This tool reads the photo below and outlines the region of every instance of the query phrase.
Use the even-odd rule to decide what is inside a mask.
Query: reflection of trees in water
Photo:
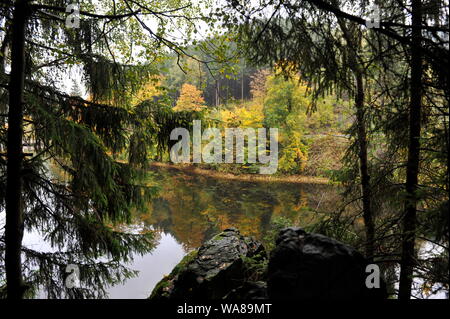
[[[198,247],[206,240],[210,238],[219,231],[231,227],[236,227],[245,235],[253,236],[258,239],[262,239],[270,226],[270,222],[273,217],[280,216],[290,219],[294,223],[304,226],[313,221],[317,214],[311,210],[319,206],[319,210],[330,211],[336,207],[336,203],[329,203],[337,198],[336,190],[327,185],[271,183],[260,183],[224,180],[196,175],[167,173],[167,170],[159,181],[161,189],[159,196],[148,205],[148,212],[141,214],[142,221],[158,229],[171,234],[188,250]]]

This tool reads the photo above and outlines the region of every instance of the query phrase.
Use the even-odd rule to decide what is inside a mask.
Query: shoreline
[[[157,168],[159,167],[171,169],[175,169],[181,171],[209,177],[213,178],[230,180],[254,182],[271,182],[282,183],[305,184],[329,184],[330,180],[328,178],[322,177],[298,175],[280,176],[253,174],[245,174],[235,175],[231,173],[226,173],[213,170],[196,167],[195,165],[189,164],[174,164],[159,162],[153,162],[149,164],[150,168]]]

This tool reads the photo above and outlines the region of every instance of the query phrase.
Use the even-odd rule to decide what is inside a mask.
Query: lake
[[[156,284],[166,275],[170,273],[174,266],[191,250],[197,248],[214,235],[224,229],[232,227],[238,228],[242,234],[254,237],[262,241],[272,221],[276,217],[284,217],[301,226],[305,226],[317,219],[317,215],[311,209],[328,212],[336,208],[338,197],[335,187],[324,184],[281,182],[253,182],[210,177],[174,168],[160,168],[152,169],[153,175],[152,180],[160,189],[157,195],[149,202],[146,210],[135,214],[136,220],[155,230],[158,244],[152,252],[141,257],[136,257],[129,267],[139,271],[139,275],[109,289],[110,298],[147,298]]]
[[[108,288],[109,298],[138,299],[147,298],[157,283],[170,272],[187,253],[196,248],[222,230],[231,227],[238,228],[242,234],[264,241],[273,220],[281,217],[303,228],[320,219],[320,214],[334,212],[339,208],[340,198],[337,187],[322,182],[314,183],[272,182],[262,181],[254,182],[224,178],[219,178],[180,169],[156,167],[152,169],[149,181],[160,189],[157,194],[150,200],[144,210],[134,212],[134,224],[130,228],[141,228],[154,229],[156,240],[156,246],[150,253],[135,257],[132,263],[126,264],[129,268],[139,271],[138,276],[127,280],[123,283]],[[23,242],[24,246],[43,252],[56,252],[49,243],[44,241],[42,235],[35,232],[25,232]],[[446,298],[446,290],[436,293],[424,297],[416,286],[422,283],[421,278],[415,278],[414,295],[418,298]],[[439,253],[439,249],[422,243],[418,245],[420,258],[426,258]],[[41,290],[36,298],[47,298],[46,293]],[[0,226],[4,224],[4,212],[0,212]],[[442,284],[433,284],[434,289],[440,288]],[[397,265],[393,265],[397,276],[399,270]],[[427,250],[434,250],[433,254]]]

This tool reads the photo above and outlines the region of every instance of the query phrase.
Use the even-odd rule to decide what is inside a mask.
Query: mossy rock
[[[177,277],[179,273],[185,271],[187,265],[193,260],[194,260],[198,253],[198,250],[193,250],[185,256],[183,258],[174,268],[169,275],[167,275],[161,280],[156,284],[149,298],[150,299],[165,298],[169,298],[170,292],[173,288],[173,280]]]
[[[237,288],[249,280],[248,275],[248,271],[249,259],[253,258],[256,259],[249,264],[256,265],[260,263],[264,264],[267,257],[265,250],[262,244],[250,238],[242,236],[237,229],[226,229],[208,241],[197,250],[190,253],[174,268],[172,272],[157,284],[149,299],[221,299],[233,289]]]

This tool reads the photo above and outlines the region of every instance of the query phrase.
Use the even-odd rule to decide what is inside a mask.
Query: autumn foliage
[[[176,105],[174,109],[176,111],[193,111],[198,112],[202,110],[206,107],[204,99],[200,90],[199,90],[193,85],[186,83],[181,87],[180,96],[177,101]]]

